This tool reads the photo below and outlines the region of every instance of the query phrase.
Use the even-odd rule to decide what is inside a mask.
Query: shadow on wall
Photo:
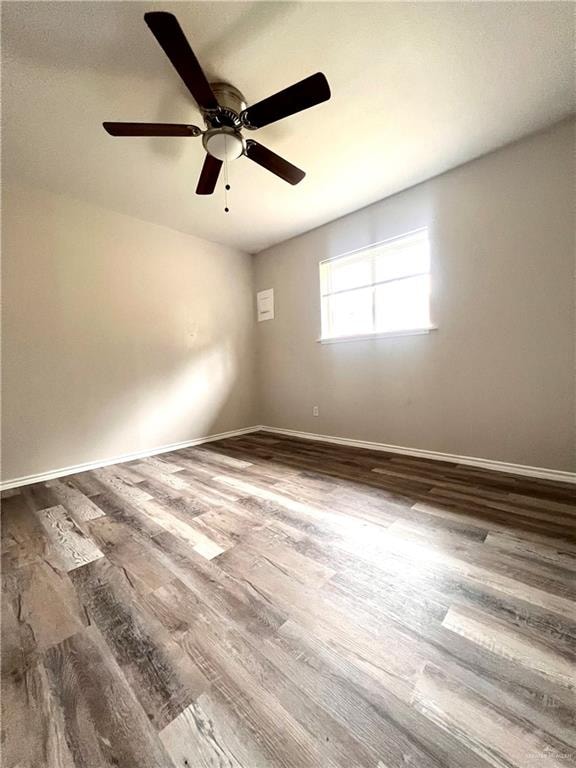
[[[4,201],[2,284],[3,299],[2,400],[3,479],[9,480],[115,458],[253,425],[253,393],[251,277],[249,256],[59,196],[14,187]]]
[[[240,374],[238,360],[231,339],[224,339],[194,352],[178,365],[174,364],[132,377],[132,384],[116,390],[105,399],[87,396],[87,417],[78,422],[74,433],[51,430],[29,452],[32,472],[54,471],[91,462],[107,461],[143,450],[152,452],[165,446],[229,430],[231,419],[229,414],[237,410],[237,399],[234,395]],[[3,481],[9,481],[18,474],[4,464]],[[55,408],[60,409],[63,403],[52,402]],[[243,422],[238,422],[238,427],[248,426]]]
[[[176,434],[182,434],[183,441],[188,435],[211,435],[218,424],[220,415],[231,395],[238,375],[238,364],[230,341],[222,341],[195,354],[193,360],[178,370],[173,370],[164,377],[157,376],[146,384],[147,395],[138,403],[141,442],[147,445],[163,444]]]

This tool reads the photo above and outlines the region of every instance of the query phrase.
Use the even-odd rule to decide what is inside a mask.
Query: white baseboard
[[[70,466],[38,474],[14,478],[0,482],[0,491],[58,478],[64,476],[189,447],[201,444],[260,431],[305,439],[385,452],[449,462],[512,474],[567,483],[576,484],[576,473],[491,460],[399,446],[279,428],[260,425],[240,429],[203,437],[97,461]]]
[[[474,457],[449,454],[426,450],[338,437],[311,433],[266,426],[262,426],[258,429],[267,432],[288,436],[378,451],[383,451],[403,455],[450,462],[494,471],[568,483],[576,484],[576,473],[551,469],[530,466]]]
[[[38,474],[14,478],[0,482],[0,491],[8,490],[14,488],[61,477],[124,462],[185,448],[205,443],[242,435],[260,430],[259,425],[240,429],[171,444],[105,459],[61,468]]]

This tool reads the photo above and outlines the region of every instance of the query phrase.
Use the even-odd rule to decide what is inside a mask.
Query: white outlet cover
[[[257,318],[258,322],[274,319],[274,289],[267,289],[257,292]]]

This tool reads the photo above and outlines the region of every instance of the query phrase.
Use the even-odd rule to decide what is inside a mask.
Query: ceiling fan
[[[257,142],[242,135],[243,128],[251,131],[265,126],[325,101],[332,95],[324,73],[316,73],[249,107],[240,91],[231,84],[221,82],[209,83],[175,16],[164,11],[146,13],[143,18],[197,103],[206,125],[205,131],[195,125],[150,123],[104,122],[103,127],[112,136],[201,136],[206,155],[196,190],[198,195],[209,195],[214,191],[223,162],[244,156],[293,185],[298,184],[305,177],[305,172]]]

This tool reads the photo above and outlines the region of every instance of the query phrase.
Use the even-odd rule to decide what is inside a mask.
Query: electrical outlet
[[[313,415],[314,417],[318,417],[319,415],[319,407],[317,406],[313,406]]]

